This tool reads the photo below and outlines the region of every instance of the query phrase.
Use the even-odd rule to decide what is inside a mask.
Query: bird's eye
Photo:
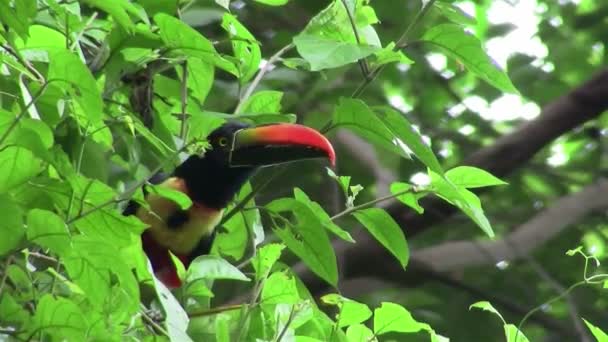
[[[218,139],[218,142],[219,146],[224,147],[228,144],[228,139],[226,137],[222,137]]]

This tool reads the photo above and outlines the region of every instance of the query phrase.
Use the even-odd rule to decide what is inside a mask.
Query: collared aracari
[[[188,210],[183,210],[173,201],[152,193],[145,194],[149,209],[132,202],[126,207],[124,215],[134,214],[150,227],[142,233],[142,246],[152,265],[155,275],[169,288],[179,287],[181,283],[169,254],[169,250],[182,261],[186,268],[196,256],[210,253],[216,226],[221,220],[224,209],[244,184],[259,167],[272,165],[305,159],[325,157],[334,165],[335,154],[331,144],[322,134],[305,126],[294,124],[276,124],[254,127],[238,122],[228,122],[215,130],[206,138],[212,147],[201,156],[193,155],[175,169],[172,175],[162,181],[161,185],[182,192],[191,198],[193,204]]]

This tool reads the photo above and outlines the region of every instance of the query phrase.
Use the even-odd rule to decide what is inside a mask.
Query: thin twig
[[[0,139],[0,147],[12,131],[23,117],[27,113],[29,108],[33,105],[44,92],[48,86],[50,82],[45,82],[42,86],[22,110],[17,117],[13,120],[11,124],[5,132]]]
[[[187,60],[182,63],[182,70],[183,76],[182,74],[181,93],[181,119],[180,138],[184,141],[186,137],[187,129],[187,116],[188,118],[187,112],[188,94],[187,90],[188,74],[188,64]]]
[[[27,252],[27,255],[30,256],[41,259],[53,262],[58,262],[58,259],[36,252]]]
[[[14,57],[29,71],[34,75],[39,82],[44,83],[46,82],[44,76],[38,72],[38,71],[30,62],[25,59],[20,55],[17,52],[13,47],[7,44],[4,44],[0,46]]]
[[[377,198],[371,201],[355,206],[348,208],[341,212],[331,217],[332,221],[342,217],[356,211],[370,207],[380,202],[386,201],[411,192],[416,192],[416,188],[409,188],[409,189],[389,195]]]
[[[243,209],[246,204],[252,199],[272,181],[280,174],[285,171],[285,167],[280,167],[275,169],[274,173],[265,180],[262,184],[255,188],[253,188],[251,192],[232,209],[227,214],[223,216],[218,226],[220,226],[227,221],[239,211]]]
[[[147,309],[141,303],[141,309],[140,311],[144,320],[155,329],[159,332],[168,337],[170,337],[167,331],[149,316],[146,311]]]
[[[9,256],[8,256],[5,262],[4,269],[3,267],[3,272],[4,272],[0,281],[0,295],[2,294],[8,275],[7,269],[9,267],[13,260],[13,256],[11,255]]]
[[[253,229],[248,222],[245,214],[242,209],[241,213],[243,221],[246,227],[247,235],[247,239],[249,242],[249,247],[250,251],[244,258],[242,262],[236,266],[239,270],[243,268],[250,263],[252,258],[256,256],[256,249],[255,238],[254,234]]]
[[[74,41],[70,47],[69,48],[70,51],[73,51],[78,45],[79,41],[83,36],[86,30],[92,25],[93,21],[97,18],[99,12],[95,11],[90,17],[85,24],[83,28],[77,35]],[[66,37],[66,43],[69,38],[69,34],[67,34]],[[69,29],[69,25],[66,25],[66,29]]]
[[[277,337],[276,342],[280,342],[287,331],[290,325],[294,319],[295,318],[296,304],[293,304],[288,318],[282,330],[278,336]]]
[[[423,18],[428,12],[433,5],[436,0],[429,0],[427,4],[420,10],[412,21],[407,27],[395,45],[397,49],[402,49],[407,43],[409,36],[413,29]],[[363,92],[376,78],[385,68],[386,64],[377,67],[369,73],[369,77],[365,79],[353,93],[351,97],[355,98],[359,97]]]
[[[243,332],[245,331],[244,327],[253,307],[256,305],[257,301],[261,294],[263,287],[264,279],[260,279],[262,280],[257,281],[252,291],[252,296],[249,304],[242,305],[242,310],[245,310],[245,313],[241,315],[239,322],[239,329],[237,341],[241,341]]]
[[[548,301],[544,302],[528,312],[522,319],[519,324],[517,328],[518,328],[518,332],[521,331],[522,327],[529,318],[534,314],[539,311],[544,307],[553,303],[567,296],[575,289],[580,286],[587,284],[587,282],[583,280],[576,283],[571,286],[563,292],[557,296]],[[515,339],[517,342],[517,334]]]
[[[352,27],[355,38],[358,45],[360,45],[361,41],[358,32],[355,21],[351,12],[350,11],[346,2],[346,0],[342,0],[342,3],[348,16],[350,23]],[[368,61],[364,58],[358,60],[358,63],[361,69],[363,75],[366,80],[369,75],[369,68],[367,62]]]
[[[231,311],[243,308],[243,304],[236,304],[232,305],[228,305],[204,310],[196,311],[187,314],[189,318],[197,317],[201,317],[213,315],[228,311]]]
[[[145,184],[153,177],[163,168],[165,164],[184,151],[191,145],[186,143],[184,146],[158,165],[150,174],[149,176],[141,180],[123,192],[119,195],[96,206],[86,211],[81,212],[81,213],[73,218],[66,221],[66,224],[69,225],[73,223],[78,220],[83,218],[94,212],[114,203],[119,203],[128,200],[132,193],[137,189]]]
[[[76,174],[78,175],[80,174],[84,151],[86,145],[89,126],[88,124],[85,129],[83,142],[80,146],[79,154],[76,166]],[[66,213],[66,219],[70,217],[76,195],[76,191],[72,188],[72,193],[69,201],[68,206]],[[82,211],[82,207],[81,205],[81,209]]]
[[[579,311],[571,295],[565,292],[568,290],[563,286],[547,271],[543,267],[531,254],[525,252],[521,253],[516,245],[510,242],[509,238],[505,238],[505,242],[518,254],[522,255],[525,260],[530,264],[537,274],[547,282],[554,289],[557,294],[566,293],[562,298],[564,298],[573,324],[581,342],[587,342],[591,341],[579,317],[580,317]]]
[[[582,255],[585,259],[583,275],[584,280],[578,282],[574,284],[564,291],[557,296],[537,306],[526,314],[519,323],[517,328],[517,332],[515,336],[515,340],[517,341],[517,337],[523,326],[528,319],[534,314],[540,310],[544,307],[564,298],[567,298],[571,292],[575,289],[580,286],[589,285],[595,285],[604,283],[608,277],[608,274],[597,274],[589,277],[587,273],[588,269],[589,260],[593,260],[596,262],[598,262],[594,256],[588,256],[583,253],[579,249],[578,253]]]
[[[278,51],[273,55],[270,58],[266,63],[260,70],[254,79],[246,90],[244,95],[240,100],[234,112],[236,114],[240,113],[245,102],[253,93],[263,78],[265,74],[269,71],[272,65],[276,62],[288,51],[294,47],[294,43],[290,43]]]

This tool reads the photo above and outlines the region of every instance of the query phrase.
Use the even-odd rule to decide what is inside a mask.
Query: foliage
[[[406,275],[410,252],[405,230],[378,204],[393,198],[422,214],[421,198],[435,196],[456,207],[481,229],[469,229],[467,234],[496,235],[474,189],[507,184],[488,172],[471,166],[456,166],[462,148],[448,145],[449,156],[441,156],[424,134],[436,130],[456,131],[456,123],[464,119],[487,130],[472,143],[480,145],[505,127],[490,127],[469,113],[448,123],[442,118],[446,95],[436,83],[411,102],[422,111],[435,113],[423,121],[386,102],[398,89],[401,99],[419,92],[415,81],[402,86],[402,71],[412,67],[412,78],[432,78],[416,67],[427,63],[421,54],[440,51],[454,70],[463,66],[462,86],[493,98],[504,92],[518,94],[526,76],[524,70],[513,79],[486,54],[482,43],[489,31],[482,15],[474,20],[449,1],[411,1],[408,13],[399,5],[363,0],[338,0],[297,4],[295,0],[216,1],[88,0],[79,1],[27,0],[0,2],[0,196],[1,230],[0,333],[22,340],[147,340],[154,338],[230,341],[371,341],[412,337],[443,341],[444,324],[410,308],[407,299],[381,300],[373,305],[341,296],[340,264],[331,243],[334,237],[356,245],[354,229],[359,225],[398,262]],[[375,197],[373,181],[348,153],[338,150],[339,170],[326,173],[320,164],[311,163],[281,171],[264,171],[242,190],[227,210],[211,255],[198,257],[186,270],[177,258],[173,258],[186,285],[172,293],[152,275],[139,237],[147,227],[135,217],[121,215],[127,201],[132,199],[144,205],[142,188],[172,200],[187,209],[193,202],[182,194],[149,184],[156,172],[173,170],[185,153],[205,153],[207,133],[232,118],[257,124],[300,121],[333,137],[342,128],[371,143],[385,164],[398,170],[404,176],[390,185],[390,195]],[[298,259],[333,290],[318,301],[290,264]],[[519,328],[507,322],[487,301],[472,305],[496,313],[503,322],[508,341],[528,341]],[[388,21],[399,6],[399,22],[408,24],[397,35],[383,28],[384,14]],[[574,85],[585,73],[573,69],[552,86]],[[331,206],[321,188],[335,187],[345,203]],[[514,183],[543,188],[548,181],[523,175]],[[301,5],[311,17],[302,23],[291,20]],[[422,172],[430,181],[425,184],[413,183],[409,175]],[[599,341],[607,338],[600,328],[584,321]],[[388,80],[373,90],[374,80],[386,69]],[[529,97],[541,101],[562,88],[547,94],[531,91]],[[575,134],[561,145],[579,150]],[[585,264],[585,284],[595,283],[599,278],[587,277]],[[262,20],[270,12],[277,20]],[[260,192],[259,205],[251,198]],[[564,62],[554,55],[556,66]]]

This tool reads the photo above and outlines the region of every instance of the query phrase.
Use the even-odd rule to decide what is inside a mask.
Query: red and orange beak
[[[317,158],[328,158],[333,168],[335,162],[335,153],[331,144],[322,134],[311,128],[302,125],[281,123],[242,129],[234,134],[229,160],[231,166],[267,166],[299,160]]]

